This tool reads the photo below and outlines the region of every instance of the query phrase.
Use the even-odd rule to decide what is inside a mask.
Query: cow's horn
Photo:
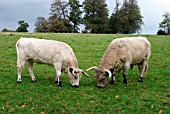
[[[104,68],[104,72],[107,72],[109,75],[109,79],[112,75],[111,73],[110,70],[106,69],[105,70]]]
[[[97,70],[97,66],[94,66],[89,68],[85,71],[93,70],[91,69]]]
[[[89,76],[86,72],[82,71],[83,74],[89,77]]]
[[[75,75],[75,70],[73,69],[72,73],[75,77],[76,73]]]

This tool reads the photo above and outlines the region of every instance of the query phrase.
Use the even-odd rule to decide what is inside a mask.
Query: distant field
[[[150,55],[149,64],[148,75],[144,77],[142,83],[137,82],[139,77],[139,73],[137,67],[133,70],[129,70],[128,77],[128,85],[123,84],[123,79],[122,72],[116,76],[116,81],[114,85],[107,84],[105,88],[100,89],[96,88],[96,81],[93,75],[95,71],[89,71],[88,73],[90,77],[83,76],[80,81],[80,88],[71,88],[69,80],[67,74],[62,73],[61,79],[63,83],[63,87],[59,89],[54,82],[55,76],[55,72],[54,68],[50,66],[44,65],[34,64],[34,72],[37,79],[37,83],[32,83],[31,79],[26,66],[22,74],[22,83],[18,84],[17,82],[16,57],[15,42],[21,37],[32,37],[56,40],[65,42],[72,47],[77,58],[79,63],[79,67],[85,70],[90,67],[96,65],[98,66],[103,55],[109,43],[115,38],[123,37],[128,36],[138,36],[136,35],[129,35],[97,34],[57,34],[49,33],[45,34],[27,33],[0,33],[0,114],[5,113],[21,113],[19,114],[27,113],[25,114],[33,113],[44,114],[57,113],[84,114],[88,113],[95,114],[99,113],[106,114],[121,113],[130,114],[155,114],[159,113],[162,114],[166,114],[170,113],[170,36],[144,35],[151,42],[152,46],[151,57]]]

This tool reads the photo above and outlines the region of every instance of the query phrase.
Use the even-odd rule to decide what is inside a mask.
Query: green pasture
[[[96,87],[96,81],[94,77],[94,71],[87,72],[91,77],[82,76],[79,88],[71,88],[67,74],[62,73],[61,80],[64,87],[60,88],[54,83],[55,75],[55,71],[52,66],[36,64],[34,66],[34,71],[37,81],[34,83],[31,82],[31,78],[27,70],[27,65],[22,73],[22,83],[17,83],[16,56],[15,42],[21,37],[32,37],[63,41],[70,45],[73,49],[79,63],[79,67],[85,70],[90,67],[96,65],[98,66],[103,55],[106,50],[109,43],[116,38],[130,36],[138,36],[136,35],[124,35],[102,34],[70,34],[66,33],[61,34],[47,33],[0,33],[0,114],[12,113],[21,114],[63,114],[76,114],[116,114],[155,114],[159,113],[164,114],[170,114],[170,36],[144,35],[150,41],[152,46],[150,59],[149,60],[148,76],[144,76],[142,83],[137,82],[139,75],[138,67],[134,67],[134,70],[129,70],[128,77],[128,85],[123,84],[123,79],[122,72],[116,76],[116,81],[114,85],[107,84],[105,88],[100,89]]]

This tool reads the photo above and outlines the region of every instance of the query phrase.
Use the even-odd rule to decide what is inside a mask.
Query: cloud
[[[151,34],[149,33],[156,34],[159,28],[159,23],[163,20],[162,16],[164,13],[165,12],[169,11],[170,13],[170,6],[169,8],[170,0],[139,0],[139,7],[141,7],[141,13],[144,17],[143,19],[145,26],[143,26],[143,28],[142,32],[146,34]]]
[[[50,1],[42,0],[2,0],[0,6],[0,29],[6,28],[8,29],[15,30],[18,26],[18,22],[19,20],[23,20],[28,23],[29,23],[30,27],[29,26],[29,30],[33,31],[34,27],[34,24],[37,17],[40,16],[48,17],[49,15],[51,5],[52,1],[53,0],[51,0],[51,4]]]

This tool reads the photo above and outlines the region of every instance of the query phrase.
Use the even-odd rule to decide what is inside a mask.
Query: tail
[[[20,58],[19,60],[20,56],[19,49],[19,39],[16,43],[16,47],[17,55],[17,67],[20,68],[21,68]]]

